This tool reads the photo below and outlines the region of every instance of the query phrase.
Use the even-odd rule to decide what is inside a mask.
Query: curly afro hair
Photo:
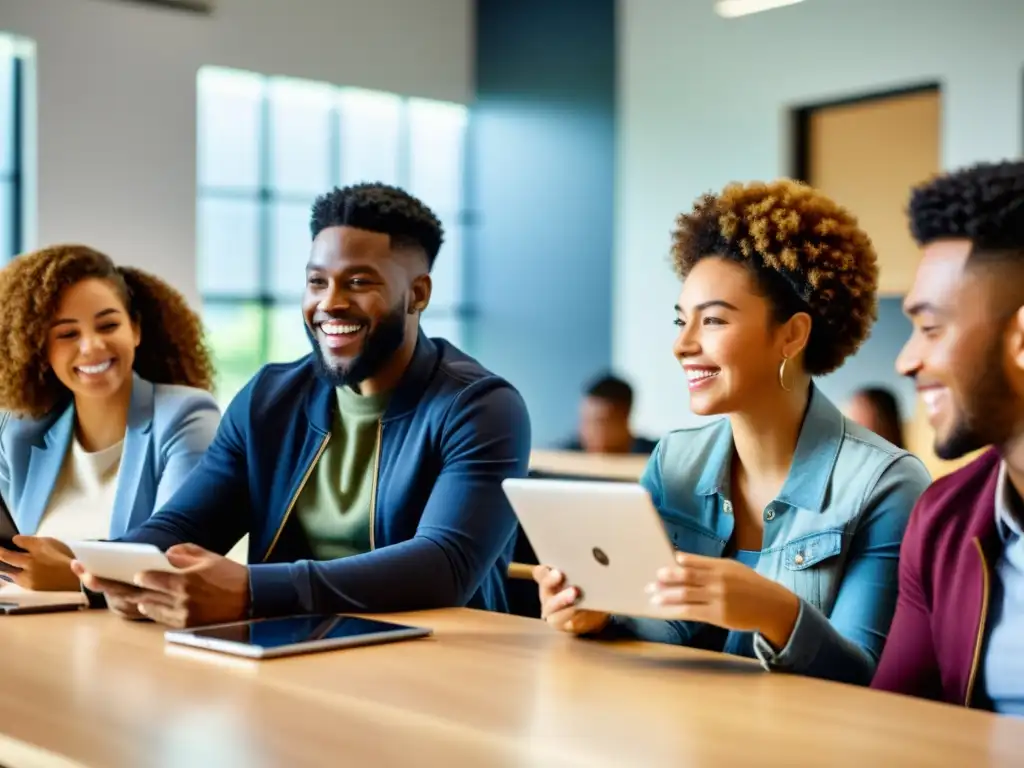
[[[314,239],[325,229],[337,226],[348,226],[389,235],[393,247],[415,247],[423,250],[431,270],[443,242],[444,234],[440,220],[424,203],[401,189],[380,183],[363,183],[340,189],[336,188],[317,199],[313,204],[310,224],[311,234]]]
[[[137,269],[116,266],[106,255],[82,245],[59,245],[20,256],[0,271],[0,289],[4,310],[0,315],[0,340],[8,354],[0,359],[0,408],[24,416],[39,418],[69,398],[70,394],[47,365],[47,341],[50,324],[59,306],[63,292],[80,281],[92,278],[106,280],[114,287],[140,331],[141,341],[135,356],[134,369],[140,376],[155,383],[186,385],[212,391],[214,372],[200,320],[180,293],[159,278]]]
[[[761,290],[773,307],[775,319],[781,323],[802,310],[812,316],[812,328],[804,356],[804,368],[812,375],[824,375],[838,368],[863,343],[877,315],[877,257],[870,240],[850,213],[818,191],[802,183],[790,180],[780,180],[770,183],[730,184],[719,194],[700,197],[691,212],[679,215],[673,235],[672,257],[677,275],[684,280],[699,260],[713,255],[736,261],[751,269]]]
[[[920,246],[942,239],[967,239],[972,241],[974,251],[1016,251],[1017,258],[1024,258],[1024,161],[1007,161],[998,164],[984,163],[948,174],[937,176],[912,190],[909,205],[909,216],[912,235]]]

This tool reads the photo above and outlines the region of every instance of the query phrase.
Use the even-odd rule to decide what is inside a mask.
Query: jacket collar
[[[790,506],[819,512],[823,510],[830,480],[845,432],[844,416],[812,383],[808,406],[801,429],[789,474],[777,499]],[[709,459],[705,464],[697,486],[697,492],[702,495],[729,494],[731,462],[734,449],[733,435],[728,419],[722,419],[716,427]]]
[[[74,404],[72,400],[57,407],[41,420],[42,440],[31,447],[24,496],[18,510],[18,527],[23,532],[36,531],[48,506],[73,438],[75,419]],[[145,451],[148,441],[146,437],[152,426],[155,386],[134,372],[125,439],[111,523],[120,515],[126,517],[130,511],[128,507],[138,485],[138,477],[145,462]]]
[[[436,344],[419,328],[417,342],[411,361],[393,393],[382,421],[389,421],[400,418],[415,410],[423,396],[424,389],[433,376],[439,362],[439,352]],[[321,377],[317,375],[306,406],[308,420],[315,428],[326,434],[330,432],[332,427],[331,420],[335,405],[335,394],[333,385]]]

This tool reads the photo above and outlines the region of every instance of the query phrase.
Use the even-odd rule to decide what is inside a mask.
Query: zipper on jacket
[[[305,472],[298,488],[292,497],[286,510],[282,520],[267,551],[261,561],[266,562],[277,543],[294,507],[312,472],[325,450],[330,439],[330,433],[326,433],[323,437],[318,449],[312,461]]]
[[[380,460],[382,445],[382,439],[383,421],[379,419],[377,431],[377,440],[373,470],[373,477],[371,489],[370,512],[369,533],[370,551],[374,550],[375,546],[375,516]]]
[[[981,562],[983,579],[982,584],[983,589],[981,610],[977,632],[974,653],[968,681],[964,705],[970,707],[973,696],[984,640],[989,603],[990,583],[990,574],[984,551],[979,538],[975,537],[973,540],[977,548]]]

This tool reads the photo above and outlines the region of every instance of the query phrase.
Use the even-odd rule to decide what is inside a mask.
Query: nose
[[[697,336],[697,332],[691,323],[680,328],[673,345],[673,353],[677,360],[681,360],[692,357],[700,353],[701,348]]]
[[[896,358],[895,369],[901,375],[909,377],[915,377],[922,367],[921,355],[918,349],[914,333],[907,341]]]
[[[94,333],[83,333],[80,338],[80,353],[83,357],[87,357],[91,354],[98,351],[103,352],[106,348],[106,342],[102,335]]]
[[[350,298],[346,290],[335,281],[329,281],[328,287],[322,294],[319,302],[317,306],[318,310],[326,313],[347,310],[351,305]]]

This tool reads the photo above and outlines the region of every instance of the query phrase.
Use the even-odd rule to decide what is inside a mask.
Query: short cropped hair
[[[785,179],[769,183],[731,184],[717,195],[709,194],[697,200],[692,211],[678,216],[673,234],[672,260],[678,276],[684,280],[700,259],[713,256],[734,260],[750,269],[760,290],[772,305],[775,320],[783,323],[799,311],[810,313],[813,328],[804,354],[804,368],[812,375],[824,375],[836,369],[863,344],[877,315],[877,258],[873,245],[852,214],[820,192],[803,183]]]
[[[590,382],[585,389],[586,396],[607,401],[619,406],[628,411],[632,408],[633,398],[633,389],[626,381],[608,373]]]
[[[420,200],[399,188],[380,183],[363,183],[343,188],[336,188],[316,199],[312,207],[310,229],[314,239],[325,229],[338,226],[348,226],[388,235],[393,247],[413,247],[422,250],[431,270],[444,240],[443,226],[437,216]]]
[[[973,251],[1016,251],[1019,258],[1024,259],[1024,161],[1006,161],[999,163],[982,163],[954,172],[936,176],[911,190],[908,213],[912,235],[921,247],[940,239],[966,239],[972,241]]]

